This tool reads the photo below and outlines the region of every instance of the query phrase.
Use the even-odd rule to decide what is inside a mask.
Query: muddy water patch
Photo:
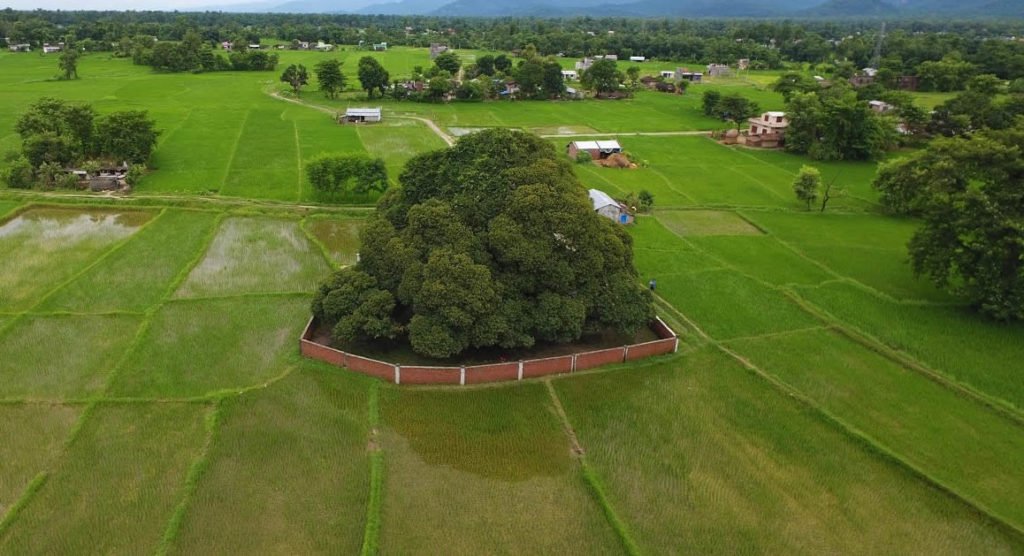
[[[47,292],[56,288],[120,241],[132,235],[154,215],[150,211],[120,211],[92,209],[34,208],[25,211],[0,225],[0,260],[5,261],[0,267],[0,311],[16,311],[26,309]]]
[[[317,248],[303,234],[297,222],[264,218],[231,218],[224,222],[200,263],[195,267],[175,297],[196,297],[260,293],[313,291],[318,281],[325,277],[330,269]]]
[[[361,220],[310,219],[305,224],[307,230],[325,247],[331,259],[342,265],[349,265],[356,263],[356,255],[359,249],[359,233],[365,221]]]
[[[0,242],[21,236],[23,241],[35,242],[41,246],[51,242],[84,242],[95,238],[120,239],[132,234],[152,217],[152,213],[140,211],[111,211],[94,209],[82,210],[55,208],[31,208],[0,226]]]

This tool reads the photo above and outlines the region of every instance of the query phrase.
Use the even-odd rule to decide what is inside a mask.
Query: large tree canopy
[[[883,166],[874,183],[885,206],[896,213],[917,213],[923,216],[924,224],[910,241],[911,262],[916,273],[926,276],[938,285],[964,296],[983,313],[1001,320],[1024,320],[1024,133],[1024,122],[1019,122],[1014,128],[997,132],[985,131],[969,138],[939,139],[924,152]]]
[[[651,294],[639,285],[632,259],[631,238],[620,226],[596,214],[569,164],[539,137],[510,130],[489,130],[465,137],[451,148],[417,156],[408,163],[400,178],[401,187],[387,191],[363,231],[359,264],[341,271],[320,287],[313,303],[313,313],[332,328],[336,338],[344,342],[404,338],[417,353],[445,359],[472,348],[499,346],[503,348],[529,347],[538,342],[569,342],[588,332],[610,329],[633,333],[653,316]]]

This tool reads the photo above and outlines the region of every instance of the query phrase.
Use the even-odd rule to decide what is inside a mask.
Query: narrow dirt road
[[[436,123],[429,119],[417,116],[393,114],[392,117],[403,119],[415,120],[424,124],[450,146],[454,145],[455,141],[453,137],[442,130]],[[268,93],[271,97],[287,102],[311,108],[332,115],[336,114],[337,110],[332,108],[302,101],[302,100],[290,98],[283,96],[278,91],[272,91]]]

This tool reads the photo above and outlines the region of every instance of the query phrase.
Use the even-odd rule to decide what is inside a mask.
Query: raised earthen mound
[[[633,163],[624,155],[620,153],[614,153],[607,158],[594,161],[598,164],[605,167],[614,168],[624,168],[633,169],[637,168],[637,165]]]

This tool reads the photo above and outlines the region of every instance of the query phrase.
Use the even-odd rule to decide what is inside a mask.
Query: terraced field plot
[[[976,518],[970,510],[948,496],[914,479],[909,473],[880,459],[870,450],[835,429],[740,366],[735,360],[710,347],[676,360],[639,368],[553,382],[594,468],[603,479],[611,502],[626,520],[644,552],[722,554],[753,552],[798,553],[952,553],[963,552],[1012,553],[1022,549],[1021,539]]]
[[[175,295],[180,298],[283,292],[310,292],[327,273],[328,267],[319,250],[302,232],[298,222],[255,218],[232,218],[223,222],[205,255],[193,269]]]

